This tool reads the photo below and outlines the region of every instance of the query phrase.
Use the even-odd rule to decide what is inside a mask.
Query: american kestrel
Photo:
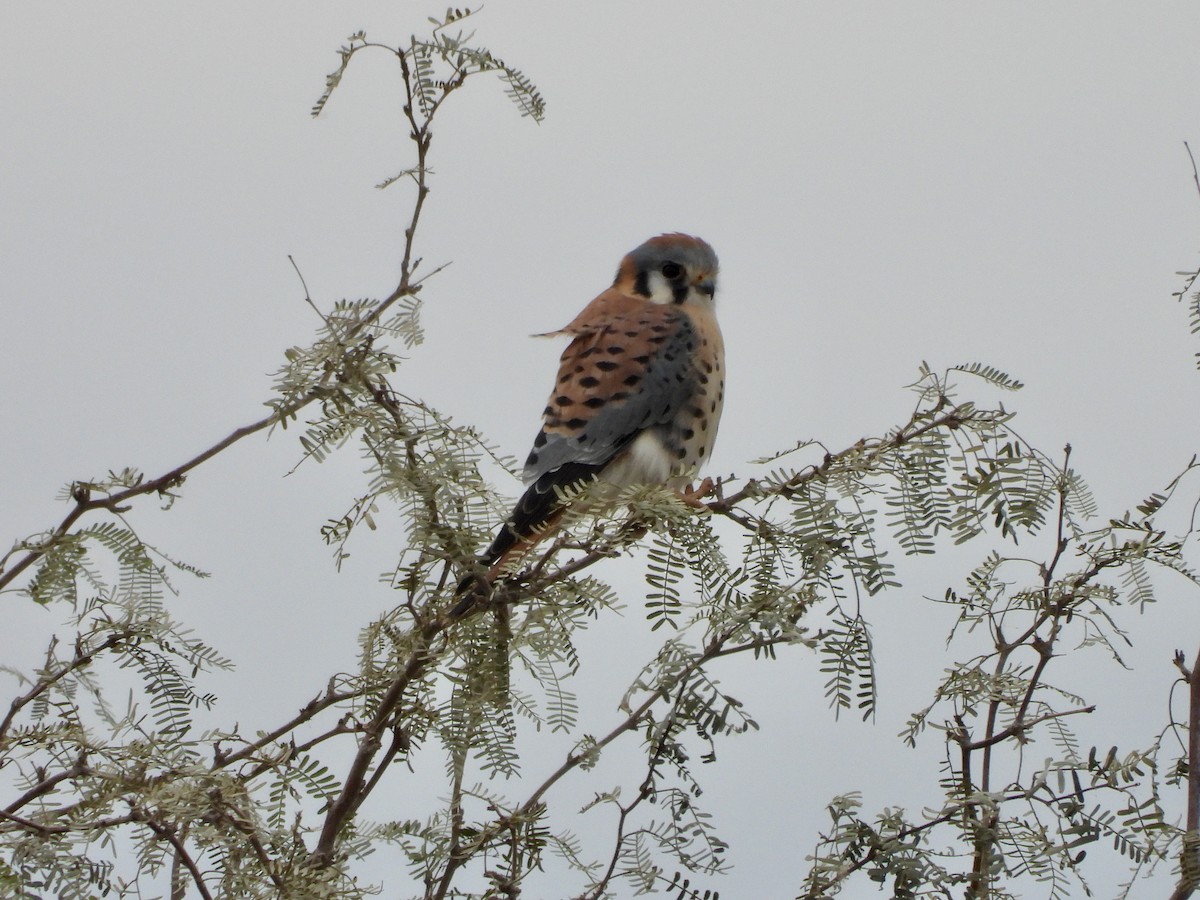
[[[488,581],[551,530],[563,511],[558,491],[597,479],[616,486],[664,482],[678,489],[712,451],[724,401],[724,347],[714,308],[718,260],[712,248],[699,238],[677,233],[653,237],[623,258],[613,286],[591,301],[565,328],[542,336],[567,335],[573,339],[562,355],[556,382],[543,415],[543,424],[525,464],[523,477],[529,486],[478,562],[489,568]],[[460,615],[472,606],[468,598],[453,611]],[[468,576],[459,591],[474,581]]]

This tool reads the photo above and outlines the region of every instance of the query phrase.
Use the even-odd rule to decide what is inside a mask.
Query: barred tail
[[[487,569],[486,576],[474,573],[464,576],[456,588],[455,595],[463,597],[450,612],[451,619],[459,618],[467,614],[513,557],[525,553],[553,531],[563,512],[559,499],[559,491],[595,478],[603,467],[595,464],[568,463],[539,477],[524,493],[507,520],[498,530],[489,548],[477,558],[477,567]]]

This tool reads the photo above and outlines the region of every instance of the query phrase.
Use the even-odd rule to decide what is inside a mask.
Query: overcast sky
[[[1026,440],[1052,453],[1069,440],[1107,515],[1116,515],[1166,483],[1198,449],[1200,382],[1175,272],[1200,265],[1200,204],[1183,141],[1200,145],[1200,9],[1193,3],[536,2],[492,0],[475,22],[478,41],[526,72],[549,101],[543,126],[519,118],[496,83],[481,79],[447,108],[431,154],[436,176],[417,251],[430,263],[454,262],[425,293],[427,339],[395,384],[480,429],[513,457],[527,453],[561,346],[527,336],[560,327],[610,282],[621,255],[652,234],[679,229],[704,236],[723,260],[719,309],[728,348],[728,397],[712,474],[746,473],[745,461],[812,436],[837,449],[904,419],[917,366],[983,361],[1023,379],[1027,390],[1006,399]],[[378,41],[402,41],[442,7],[411,2],[0,3],[0,117],[1,501],[7,541],[56,523],[66,508],[55,498],[62,484],[129,465],[157,475],[260,414],[283,347],[305,341],[316,323],[287,257],[294,256],[317,302],[386,294],[395,284],[409,193],[372,186],[412,163],[399,115],[398,80],[386,54],[359,59],[320,119],[308,116],[343,41],[359,28]],[[385,526],[339,578],[317,531],[360,490],[355,454],[282,478],[299,455],[289,433],[234,449],[196,473],[169,515],[139,502],[130,521],[162,548],[215,574],[183,591],[176,612],[239,663],[238,674],[214,681],[229,721],[265,726],[321,688],[323,674],[352,664],[357,631],[393,599],[374,582],[402,532]],[[792,896],[831,794],[864,787],[867,809],[936,802],[936,769],[908,761],[895,735],[950,658],[928,667],[914,640],[940,649],[945,625],[919,597],[941,594],[962,572],[921,566],[905,590],[877,600],[883,705],[876,724],[834,723],[811,655],[733,675],[726,687],[750,704],[764,731],[732,741],[708,801],[734,846],[722,896]],[[1133,698],[1092,740],[1142,746],[1165,717],[1170,651],[1200,639],[1195,596],[1182,593],[1133,623],[1136,667],[1122,682],[1074,685],[1097,701],[1115,690]],[[593,647],[618,677],[596,704],[596,729],[613,719],[622,688],[651,648],[632,572],[626,617],[601,624]],[[57,615],[6,597],[1,662],[30,665]],[[859,770],[868,759],[888,777],[868,783]],[[578,798],[609,785],[581,782]]]

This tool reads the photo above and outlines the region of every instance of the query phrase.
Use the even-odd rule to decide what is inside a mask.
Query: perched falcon
[[[489,568],[488,581],[548,532],[563,512],[556,491],[595,479],[618,486],[645,483],[668,483],[680,489],[688,476],[712,451],[724,400],[724,348],[714,309],[718,260],[712,248],[699,238],[677,233],[653,237],[623,258],[613,286],[591,301],[568,326],[544,336],[567,335],[573,339],[562,356],[557,379],[544,412],[543,424],[523,469],[528,488],[478,563]],[[468,597],[453,612],[460,615],[472,606]],[[468,576],[459,591],[474,582]]]

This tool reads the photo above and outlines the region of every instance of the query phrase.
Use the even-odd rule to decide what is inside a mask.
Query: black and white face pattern
[[[711,247],[699,239],[683,235],[664,235],[648,241],[629,254],[628,260],[636,273],[633,292],[657,304],[692,304],[711,307],[715,298],[718,261]]]

